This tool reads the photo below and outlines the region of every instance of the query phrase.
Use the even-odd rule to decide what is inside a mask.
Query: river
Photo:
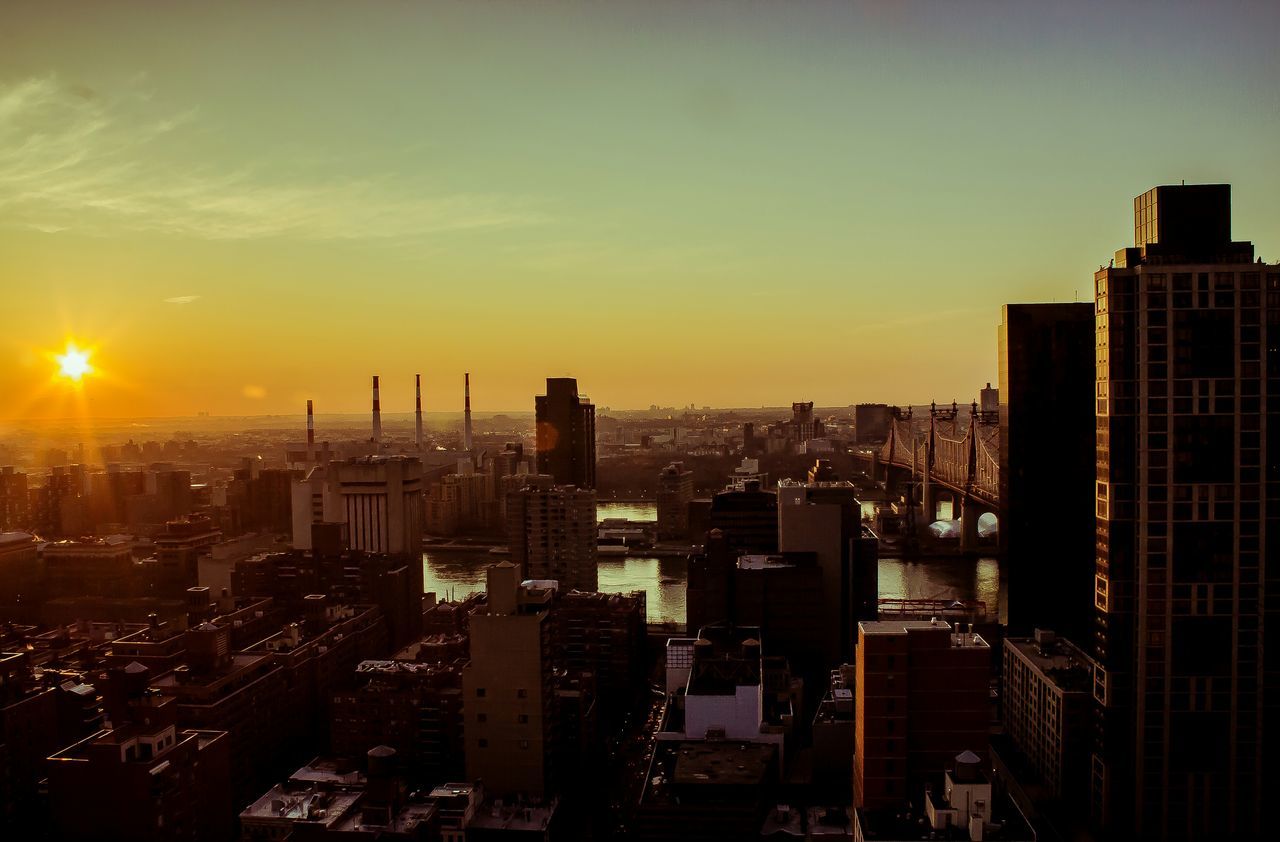
[[[921,560],[881,559],[878,568],[880,598],[912,599],[983,600],[991,610],[999,606],[1000,582],[998,562],[993,558],[939,558]],[[643,589],[647,595],[648,622],[684,623],[687,562],[679,558],[600,557],[598,571],[599,588],[603,592],[626,592]],[[486,554],[431,551],[424,554],[424,588],[442,598],[460,598],[471,592],[484,590],[485,568],[497,559]],[[655,520],[656,514],[653,503],[600,503],[597,518],[622,517],[634,520]]]

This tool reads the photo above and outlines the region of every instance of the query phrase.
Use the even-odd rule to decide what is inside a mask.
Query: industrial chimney
[[[471,410],[469,380],[469,373],[464,373],[464,424],[463,445],[465,451],[470,452],[473,446]]]
[[[379,377],[374,374],[373,379],[372,435],[372,440],[376,443],[380,443],[382,434],[380,412],[379,381]]]
[[[416,373],[415,378],[416,402],[416,445],[420,451],[424,445],[423,434],[423,420],[422,409],[421,386],[421,375]]]

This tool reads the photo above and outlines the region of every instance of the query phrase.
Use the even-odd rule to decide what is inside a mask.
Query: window
[[[522,688],[516,690],[517,698],[522,699],[527,698],[527,690]]]
[[[476,692],[475,694],[477,698],[483,698],[486,696],[486,692],[485,688],[476,688]]]
[[[530,744],[528,740],[520,740],[519,745],[520,749],[525,750],[529,749]]]
[[[529,720],[528,714],[518,714],[518,724],[527,724]]]
[[[478,746],[481,748],[488,748],[488,740],[484,738],[480,738],[478,741]]]
[[[480,723],[487,722],[487,713],[477,713],[476,717],[476,721]]]

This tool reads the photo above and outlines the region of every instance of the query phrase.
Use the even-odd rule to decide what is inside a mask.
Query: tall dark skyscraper
[[[1097,612],[1095,695],[1101,704],[1100,741],[1093,760],[1093,806],[1113,835],[1129,838],[1252,838],[1261,836],[1264,783],[1275,780],[1276,709],[1280,696],[1275,652],[1280,646],[1280,564],[1276,564],[1275,537],[1280,531],[1280,267],[1253,262],[1252,243],[1231,241],[1229,185],[1160,186],[1135,199],[1135,246],[1118,251],[1112,266],[1096,272],[1097,560],[1095,604]],[[1264,634],[1274,654],[1265,660]]]
[[[558,485],[572,485],[582,488],[595,488],[596,480],[595,409],[587,397],[578,393],[576,378],[547,378],[547,394],[536,396],[536,456],[538,473],[552,475]]]
[[[1008,626],[1011,634],[1029,636],[1035,627],[1053,629],[1081,645],[1089,645],[1093,625],[1094,539],[1092,506],[1094,477],[1094,304],[1006,304],[999,335],[1000,497],[999,534],[1007,586]]]

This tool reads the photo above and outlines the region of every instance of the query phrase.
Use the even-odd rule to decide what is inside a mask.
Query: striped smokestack
[[[379,376],[373,375],[373,382],[372,433],[372,438],[375,443],[380,443],[382,431],[381,428],[379,386]]]
[[[464,450],[470,452],[472,449],[472,425],[469,380],[469,373],[464,373]]]
[[[418,449],[422,448],[424,443],[423,438],[423,421],[422,408],[421,385],[421,374],[416,374],[415,379],[416,403],[416,442]]]

